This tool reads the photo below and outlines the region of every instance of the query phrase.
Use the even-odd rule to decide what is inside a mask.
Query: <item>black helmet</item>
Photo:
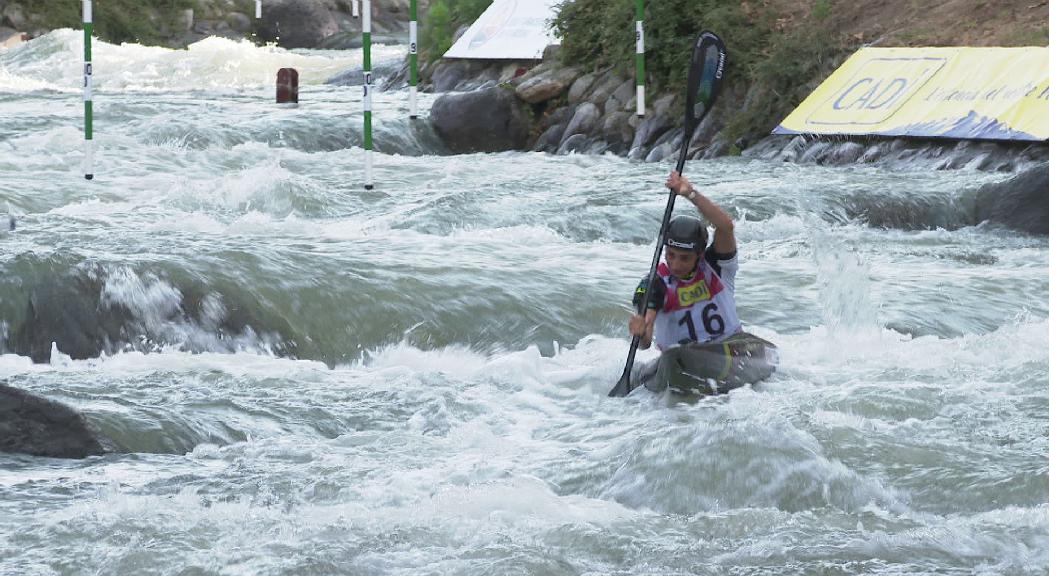
[[[705,251],[707,243],[707,231],[703,222],[694,216],[675,216],[667,227],[664,244],[667,246],[701,253]]]

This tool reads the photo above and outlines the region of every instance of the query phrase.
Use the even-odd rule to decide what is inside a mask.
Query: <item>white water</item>
[[[103,298],[138,312],[152,350],[77,361],[58,355],[46,366],[12,354],[0,355],[0,381],[80,408],[120,451],[74,462],[0,454],[0,574],[1043,574],[1049,571],[1049,274],[1049,242],[989,226],[912,230],[869,228],[863,214],[907,209],[913,199],[944,198],[943,213],[975,185],[1001,177],[977,173],[771,165],[734,159],[689,164],[688,174],[737,217],[742,263],[738,300],[749,329],[781,346],[782,367],[770,381],[720,397],[687,404],[643,393],[616,400],[604,396],[623,368],[627,302],[650,257],[670,164],[642,165],[618,158],[527,154],[436,156],[439,144],[425,124],[408,121],[406,92],[378,95],[376,192],[363,191],[360,89],[321,86],[324,77],[359,63],[359,53],[288,52],[213,39],[183,51],[102,44],[96,52],[96,137],[100,150],[94,183],[82,180],[77,33],[62,30],[0,54],[0,204],[17,217],[16,231],[0,233],[0,327],[19,324],[32,286],[81,271],[104,278]],[[187,278],[207,287],[208,318],[215,322],[237,304],[288,323],[302,360],[278,358],[266,337],[247,331],[228,349],[211,324],[177,320]],[[289,64],[300,69],[305,87],[299,109],[273,106],[270,77]]]

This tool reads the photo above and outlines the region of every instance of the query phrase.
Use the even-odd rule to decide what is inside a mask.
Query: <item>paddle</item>
[[[693,47],[687,85],[684,127],[681,150],[676,169],[679,174],[683,171],[691,138],[695,130],[712,106],[718,94],[723,76],[726,59],[726,50],[721,38],[710,32],[701,32]],[[648,276],[648,286],[654,286],[657,268],[662,252],[665,232],[672,214],[677,193],[671,190],[668,199]],[[626,396],[632,390],[630,376],[641,337],[634,336],[631,344],[622,376],[609,393],[610,397]],[[652,290],[646,290],[639,309],[643,315],[647,310]]]

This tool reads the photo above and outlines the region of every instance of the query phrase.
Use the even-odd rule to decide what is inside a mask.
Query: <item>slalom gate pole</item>
[[[92,41],[93,27],[92,0],[83,0],[84,51],[84,112],[85,159],[84,168],[86,180],[92,180],[94,176],[93,155],[93,111],[92,80],[93,76],[92,61]]]
[[[257,19],[261,19],[262,17],[262,0],[256,0],[255,5],[255,18]]]
[[[645,53],[644,30],[644,0],[636,0],[636,71],[637,93],[637,116],[645,116]]]
[[[371,0],[363,0],[363,61],[364,83],[364,143],[365,165],[365,189],[370,190],[374,188],[372,172],[373,165],[372,150],[373,146],[372,133],[372,95],[373,85],[371,55]]]
[[[418,37],[417,14],[417,0],[410,0],[409,45],[409,97],[410,119],[418,119],[417,100],[418,68]]]

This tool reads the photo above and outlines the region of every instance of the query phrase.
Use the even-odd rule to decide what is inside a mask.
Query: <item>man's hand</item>
[[[676,171],[672,171],[666,183],[666,186],[677,193],[678,195],[687,196],[693,191],[693,187],[688,179]]]
[[[644,337],[646,330],[644,319],[641,315],[635,314],[631,316],[629,323],[629,331],[632,336]]]

